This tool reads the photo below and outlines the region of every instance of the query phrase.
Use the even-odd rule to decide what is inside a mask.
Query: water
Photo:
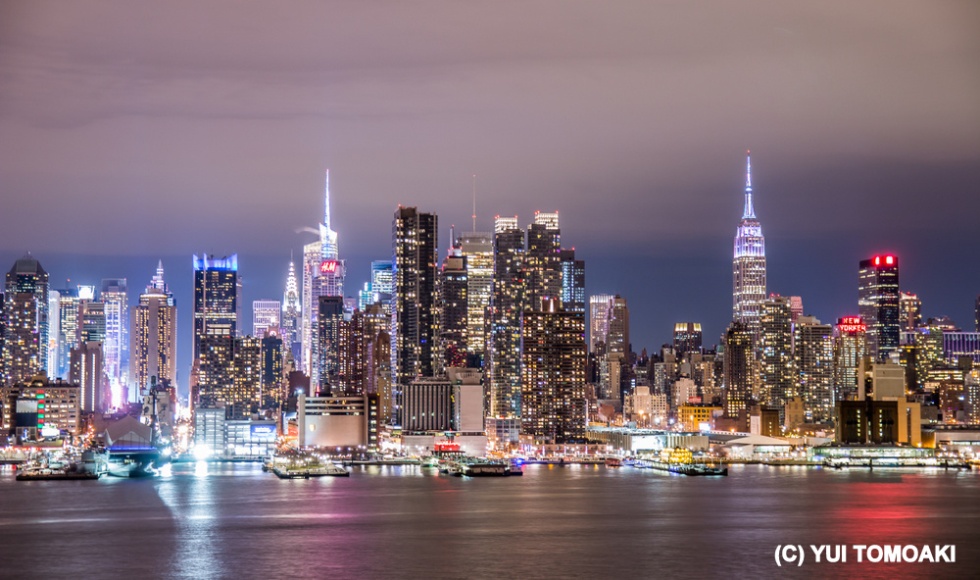
[[[252,464],[178,464],[165,476],[152,479],[16,483],[10,470],[0,472],[0,577],[197,578],[313,577],[368,578],[468,578],[777,577],[963,578],[980,576],[980,475],[974,472],[834,470],[736,466],[727,478],[683,477],[647,470],[598,466],[527,466],[525,477],[468,479],[442,476],[414,467],[355,468],[352,477],[281,481]],[[775,567],[775,546],[783,544],[956,544],[957,564],[817,564],[807,560],[801,568]]]

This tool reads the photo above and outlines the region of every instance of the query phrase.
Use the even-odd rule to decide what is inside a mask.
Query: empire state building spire
[[[750,151],[747,151],[746,170],[745,201],[744,209],[742,219],[756,219],[753,206],[752,195],[751,168]]]

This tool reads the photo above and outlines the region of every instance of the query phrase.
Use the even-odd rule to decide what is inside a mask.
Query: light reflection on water
[[[311,577],[491,577],[508,574],[524,578],[640,576],[702,577],[738,570],[736,577],[851,576],[890,578],[972,575],[980,564],[975,522],[980,514],[980,479],[976,473],[843,470],[735,466],[728,478],[693,478],[628,467],[528,465],[523,478],[452,478],[415,466],[354,467],[351,477],[279,480],[255,464],[179,463],[157,478],[140,480],[108,479],[91,482],[14,482],[12,474],[0,474],[0,549],[6,578],[39,575],[94,576],[216,578],[264,575]],[[776,544],[956,543],[960,564],[955,567],[856,565],[791,570],[776,568],[772,556]],[[57,537],[59,558],[51,558],[50,538]]]

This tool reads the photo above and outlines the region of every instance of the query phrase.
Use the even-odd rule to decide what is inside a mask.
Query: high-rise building
[[[129,378],[129,364],[130,344],[129,331],[128,284],[125,278],[102,279],[100,298],[104,305],[105,321],[104,362],[106,375],[109,381],[114,407],[128,399],[126,389]]]
[[[293,361],[293,368],[299,367],[302,360],[301,348],[302,344],[302,309],[294,263],[290,261],[283,299],[280,325],[284,351],[287,359]]]
[[[314,366],[312,356],[316,330],[316,315],[318,303],[313,291],[314,280],[322,262],[322,245],[320,241],[315,241],[304,245],[303,253],[302,288],[301,298],[302,306],[301,340],[302,346],[301,368],[304,373],[311,377]]]
[[[439,366],[439,355],[435,340],[439,333],[440,308],[438,302],[438,270],[437,235],[438,219],[436,214],[420,212],[414,207],[399,207],[394,214],[392,233],[394,292],[392,303],[391,366],[394,388],[406,385],[417,377],[431,377]],[[400,408],[395,408],[396,420],[401,418],[397,416]]]
[[[282,306],[280,301],[276,300],[254,300],[252,304],[253,308],[253,331],[252,336],[259,338],[265,336],[266,332],[271,332],[278,335],[280,331]]]
[[[156,383],[165,383],[176,386],[177,372],[176,364],[177,354],[177,309],[175,299],[163,279],[163,270],[161,262],[156,275],[140,296],[138,305],[133,309],[133,326],[131,354],[131,375],[130,382],[138,391],[140,395],[146,395],[151,384]]]
[[[48,340],[46,345],[48,366],[47,375],[60,378],[64,377],[64,375],[57,375],[60,332],[60,291],[49,288],[48,299],[49,324],[48,335]]]
[[[733,278],[733,314],[734,320],[745,323],[753,336],[758,336],[760,327],[761,303],[766,297],[766,264],[765,243],[760,222],[756,217],[753,207],[750,158],[747,156],[747,164],[744,207],[742,219],[738,227],[734,243]]]
[[[284,390],[283,385],[285,377],[284,373],[283,360],[284,341],[281,337],[271,333],[261,338],[261,354],[262,360],[261,379],[262,389],[261,404],[263,408],[280,408],[284,400]]]
[[[922,325],[922,318],[921,311],[922,305],[921,301],[916,294],[900,292],[899,303],[899,323],[901,331],[913,332]]]
[[[102,413],[110,408],[111,403],[107,380],[104,373],[102,343],[98,342],[80,342],[70,350],[70,367],[69,380],[71,384],[77,384],[80,388],[80,408],[84,412]]]
[[[803,315],[804,310],[803,309],[802,297],[798,296],[789,296],[790,304],[790,308],[792,316],[792,322],[795,324],[799,317]]]
[[[525,290],[524,269],[525,247],[524,232],[518,227],[518,217],[506,218],[497,216],[495,220],[493,288],[489,310],[486,371],[487,379],[485,383],[489,397],[488,412],[491,416],[499,418],[519,419],[521,415],[521,318],[524,308]]]
[[[613,296],[603,294],[601,295],[591,295],[589,301],[589,346],[590,352],[595,352],[598,342],[605,343],[609,328],[609,314]]]
[[[231,419],[247,419],[256,410],[262,401],[263,369],[262,343],[260,338],[247,336],[234,338],[233,374],[232,390],[226,390],[222,401],[230,414],[226,416]]]
[[[81,303],[80,310],[79,342],[98,342],[104,344],[106,337],[106,322],[105,305],[102,301],[86,300]]]
[[[725,415],[732,418],[738,418],[740,413],[747,410],[754,398],[755,370],[754,335],[746,322],[734,321],[729,326],[725,334],[724,353],[724,367]]]
[[[534,223],[528,225],[525,257],[523,270],[526,287],[525,309],[537,309],[544,298],[560,298],[562,294],[562,275],[560,230],[558,213],[548,213],[536,212]]]
[[[78,328],[80,300],[78,288],[65,288],[59,290],[58,310],[50,312],[51,319],[57,316],[59,320],[58,327],[57,354],[53,366],[49,360],[49,375],[57,377],[68,377],[70,372],[70,352],[78,343]]]
[[[319,379],[320,383],[312,383],[324,392],[330,391],[331,387],[337,382],[340,369],[340,338],[341,326],[344,321],[344,309],[343,296],[322,296],[318,298],[317,332],[316,351],[318,371],[314,373]]]
[[[560,254],[561,275],[562,285],[561,298],[563,308],[569,312],[578,312],[584,315],[586,311],[585,284],[585,260],[576,259],[574,249],[561,249]]]
[[[804,401],[804,412],[808,422],[830,422],[834,414],[835,402],[834,396],[833,347],[833,327],[828,324],[821,324],[819,320],[811,316],[801,316],[796,324],[795,353],[796,365],[799,371],[800,392]]]
[[[585,387],[586,348],[584,314],[580,312],[568,312],[561,309],[558,298],[544,298],[536,310],[524,311],[522,332],[521,434],[544,443],[562,443],[584,439],[586,418]]]
[[[630,357],[629,311],[626,300],[617,294],[610,300],[607,318],[608,330],[605,339],[605,355],[600,361],[600,384],[603,398],[621,400],[623,395],[624,377],[623,371],[628,366]]]
[[[370,358],[370,354],[367,349],[369,341],[367,333],[368,329],[373,328],[372,321],[361,310],[355,310],[349,320],[345,320],[340,323],[338,339],[338,370],[336,379],[331,385],[331,396],[347,396],[364,395],[367,389]]]
[[[888,357],[889,353],[899,348],[900,319],[899,310],[899,260],[895,255],[875,255],[869,259],[860,261],[858,299],[859,314],[867,327],[868,354],[874,361],[883,361]]]
[[[440,272],[441,331],[439,338],[439,347],[444,366],[449,367],[465,366],[468,340],[468,322],[467,318],[469,305],[467,297],[468,285],[466,258],[462,253],[461,247],[454,241],[448,255],[444,258]]]
[[[779,296],[773,296],[762,302],[760,326],[760,339],[762,371],[762,392],[760,398],[765,402],[780,409],[791,399],[797,396],[797,376],[793,356],[793,337],[792,304],[790,298]]]
[[[228,399],[228,390],[232,388],[233,383],[235,338],[230,335],[207,334],[200,337],[199,344],[197,391],[196,398],[192,392],[192,401],[195,411],[199,408],[217,408]]]
[[[486,312],[490,304],[493,287],[494,262],[493,239],[489,232],[467,232],[460,237],[460,249],[465,260],[467,284],[466,294],[467,300],[467,314],[466,346],[469,353],[483,355],[486,348]]]
[[[371,262],[371,290],[375,293],[374,301],[385,304],[390,303],[392,295],[394,291],[393,264],[391,260],[375,260]]]
[[[239,333],[239,318],[240,290],[237,254],[220,259],[205,254],[200,257],[193,255],[194,271],[194,313],[193,360],[198,360],[201,356],[201,340],[206,336],[236,337]]]
[[[680,322],[675,324],[673,334],[673,347],[677,357],[682,357],[688,353],[701,353],[703,337],[701,324],[694,322]]]
[[[48,294],[48,274],[30,253],[16,261],[6,275],[4,299],[5,323],[3,356],[5,371],[5,380],[8,385],[30,381],[34,375],[47,370],[49,301]]]
[[[836,401],[853,400],[859,399],[864,392],[861,368],[865,356],[866,346],[866,326],[858,315],[839,318],[834,332],[834,388]]]

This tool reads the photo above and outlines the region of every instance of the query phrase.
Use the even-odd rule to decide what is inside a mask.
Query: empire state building
[[[746,324],[753,335],[759,336],[761,305],[766,296],[766,268],[765,245],[761,225],[755,215],[752,196],[751,171],[750,157],[747,151],[747,163],[744,210],[734,241],[733,274],[733,319]]]

